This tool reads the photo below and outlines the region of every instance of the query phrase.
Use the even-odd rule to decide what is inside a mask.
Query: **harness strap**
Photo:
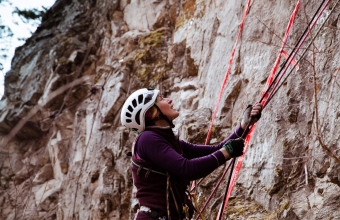
[[[150,168],[146,168],[140,165],[133,160],[131,158],[131,162],[134,166],[138,167],[139,172],[141,169],[148,171],[146,172],[148,173],[144,176],[147,178],[150,172],[152,172],[160,175],[167,176],[166,174],[158,171],[153,170]],[[139,174],[138,170],[137,173],[138,174]]]
[[[158,171],[152,169],[152,164],[148,163],[139,162],[138,159],[134,158],[136,144],[138,139],[140,135],[134,140],[134,141],[132,145],[131,162],[132,165],[138,168],[137,171],[137,175],[139,175],[141,170],[145,170],[146,171],[145,176],[145,178],[149,178],[148,177],[151,172],[160,175],[167,177],[166,192],[166,199],[167,211],[165,215],[165,216],[156,210],[151,209],[147,207],[141,206],[141,207],[140,211],[145,213],[147,214],[154,219],[169,220],[171,220],[170,213],[170,208],[169,199],[170,191],[172,197],[175,204],[176,209],[180,219],[187,220],[189,219],[189,209],[188,205],[187,205],[182,202],[182,213],[180,210],[179,204],[178,204],[175,196],[174,193],[173,187],[171,185],[170,175],[169,172],[165,173]],[[175,186],[174,189],[178,190]],[[156,107],[157,109],[157,105],[155,105]]]
[[[143,167],[144,166],[139,166],[137,171],[137,175],[139,175],[141,170]]]
[[[181,215],[178,204],[176,200],[176,198],[174,194],[174,192],[171,185],[170,179],[170,175],[168,173],[168,177],[169,181],[166,182],[168,182],[170,191],[174,201],[177,212],[179,216],[180,219],[181,217]]]
[[[148,178],[149,175],[152,170],[150,167],[148,170],[147,168],[147,171],[145,175],[145,178]]]

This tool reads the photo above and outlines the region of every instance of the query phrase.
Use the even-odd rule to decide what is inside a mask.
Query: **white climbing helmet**
[[[122,108],[121,115],[121,121],[122,125],[135,131],[141,132],[144,131],[145,127],[145,114],[147,110],[153,106],[157,98],[159,91],[160,90],[154,89],[148,89],[144,88],[136,91],[131,94],[125,102]]]

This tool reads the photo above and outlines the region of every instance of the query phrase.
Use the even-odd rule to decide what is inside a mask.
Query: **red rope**
[[[298,1],[292,14],[288,23],[285,33],[280,50],[279,54],[269,75],[265,86],[262,93],[262,96],[265,95],[261,103],[264,105],[264,102],[265,104],[268,97],[268,93],[265,94],[266,91],[272,83],[276,72],[280,63],[281,54],[283,54],[284,48],[288,39],[289,33],[296,16],[297,13],[300,7],[300,0],[298,0]]]
[[[231,65],[232,65],[236,49],[238,42],[241,37],[242,32],[246,17],[246,14],[247,16],[251,4],[251,0],[248,0],[248,2],[243,14],[242,20],[239,28],[238,35],[235,42],[232,50],[231,57],[230,57],[226,73],[225,74],[220,90],[219,95],[216,102],[214,111],[212,117],[211,123],[209,128],[208,131],[205,143],[206,145],[209,142],[212,128],[217,112],[218,108],[226,83],[228,79],[229,74],[231,70]]]
[[[219,181],[216,185],[212,192],[201,209],[200,212],[202,213],[205,209],[212,198],[213,194],[215,194],[222,181],[230,168],[232,163],[232,161],[231,161],[228,166],[227,169],[225,169]],[[197,215],[196,220],[199,220],[197,219],[201,216]]]
[[[242,156],[238,157],[235,168],[233,171],[232,177],[228,190],[226,198],[224,203],[224,207],[221,206],[216,219],[220,219],[221,216],[224,212],[237,179],[239,173],[243,162],[244,156],[247,150],[254,130],[256,126],[256,124],[251,127],[251,128],[245,140],[245,144],[244,153]],[[264,94],[271,84],[273,82],[274,76],[277,70],[280,63],[280,60],[283,49],[285,47],[291,28],[294,21],[297,13],[300,7],[300,0],[298,0],[298,1],[292,14],[288,23],[283,40],[279,55],[278,56],[270,73],[265,86],[263,90],[262,95]],[[268,93],[267,95],[266,93],[263,99],[262,103],[264,106],[266,102],[268,97]]]
[[[222,217],[220,217],[224,212],[227,205],[233,189],[235,185],[236,181],[242,165],[244,156],[246,151],[247,151],[252,135],[254,128],[255,130],[256,124],[252,126],[247,136],[246,137],[245,141],[244,154],[241,156],[237,158],[236,164],[234,169],[232,175],[229,187],[226,198],[224,204],[222,211],[220,206],[220,210],[219,211],[216,219],[220,219]]]
[[[295,70],[299,70],[299,65],[298,65],[296,60],[294,58],[293,60],[291,60],[290,64],[295,68],[297,69]],[[288,51],[283,50],[281,51],[283,56],[284,56],[287,60],[289,56],[287,52]]]
[[[266,94],[261,103],[265,107],[272,97],[272,95],[276,89],[280,81],[287,70],[290,64],[296,65],[294,58],[304,42],[311,31],[324,11],[327,7],[331,0],[328,0],[323,6],[321,10],[319,11],[317,16],[308,28],[308,30],[305,34],[302,39],[293,51],[293,55],[289,59],[286,65],[282,74],[281,73],[279,79],[276,83],[270,94]],[[300,0],[299,0],[293,12],[288,25],[286,31],[283,43],[281,48],[280,53],[269,76],[265,87],[262,94],[266,91],[271,84],[276,71],[279,64],[281,53],[285,56],[283,48],[286,43],[290,29],[297,13],[300,6]],[[224,212],[226,206],[232,191],[237,179],[237,177],[242,165],[245,153],[240,157],[239,157],[235,168],[232,176],[232,180],[230,184],[225,204],[222,213]],[[252,134],[256,126],[256,123],[251,129],[246,138],[245,143],[245,148],[244,153],[248,149],[249,143],[251,139]]]
[[[304,42],[311,31],[321,16],[323,12],[327,7],[330,2],[330,0],[328,0],[324,5],[319,12],[317,16],[311,23],[308,28],[308,30],[303,37],[299,43],[296,47],[288,61],[288,63],[294,65],[294,58]],[[269,97],[264,104],[263,107],[265,107],[271,99],[276,91],[281,80],[285,74],[288,69],[289,65],[286,65],[284,68],[283,72],[280,75],[277,82],[276,82],[269,95],[267,96]]]
[[[219,95],[216,102],[214,111],[212,115],[212,119],[208,130],[207,135],[205,142],[205,144],[206,146],[209,142],[211,134],[212,127],[217,113],[218,108],[225,86],[226,85],[233,61],[236,49],[238,42],[241,37],[242,32],[246,17],[250,8],[251,2],[251,0],[248,0],[247,5],[244,11],[243,15],[239,29],[237,37],[232,50],[231,57],[230,57],[226,73],[225,74],[220,90]],[[194,189],[196,185],[196,181],[193,181],[193,183],[191,189]]]
[[[328,0],[323,7],[321,11],[317,12],[318,16],[311,23],[308,30],[302,37],[302,39],[294,49],[292,57],[288,57],[287,53],[284,49],[289,35],[290,30],[297,14],[300,6],[300,0],[298,1],[288,23],[279,54],[270,73],[263,91],[262,94],[261,103],[263,104],[264,108],[270,100],[278,85],[283,76],[291,63],[291,65],[298,69],[297,63],[294,59],[295,56],[312,29],[331,0]],[[256,124],[251,127],[251,128],[245,140],[245,145],[244,154],[240,157],[239,157],[232,175],[225,201],[223,208],[221,205],[217,218],[219,220],[226,207],[230,196],[237,179],[240,170],[243,162],[244,155],[247,150],[254,130],[256,126]],[[214,111],[211,125],[210,125],[206,141],[206,145],[210,139],[210,135],[212,128],[213,122],[216,116],[217,111],[218,107],[222,94],[224,88],[230,72],[231,66],[236,48],[237,43],[239,38],[244,24],[245,16],[248,12],[251,0],[248,0],[248,4],[240,26],[240,30],[232,52],[227,71],[225,75]],[[268,88],[272,86],[274,77],[280,62],[280,58],[282,54],[286,59],[289,59],[283,73],[279,75],[279,81],[276,82],[270,94],[267,93]],[[214,194],[221,181],[230,167],[231,162],[228,167],[224,172],[221,179],[204,205],[201,211],[203,212],[209,201],[211,200],[212,194]]]

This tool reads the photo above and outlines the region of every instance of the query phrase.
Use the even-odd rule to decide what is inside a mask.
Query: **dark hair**
[[[157,115],[158,111],[157,108],[154,106],[153,106],[147,110],[145,114],[145,126],[150,126],[154,125],[154,119],[157,117],[158,113]]]

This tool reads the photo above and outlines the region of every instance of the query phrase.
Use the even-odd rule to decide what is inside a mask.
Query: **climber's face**
[[[179,112],[173,108],[172,100],[169,98],[165,98],[161,95],[158,95],[157,100],[157,105],[164,115],[168,117],[171,121],[179,116]]]

